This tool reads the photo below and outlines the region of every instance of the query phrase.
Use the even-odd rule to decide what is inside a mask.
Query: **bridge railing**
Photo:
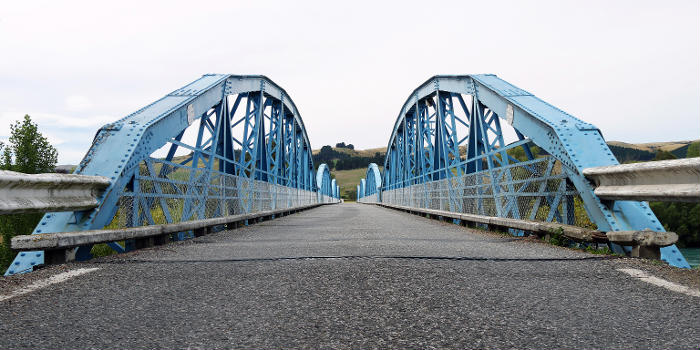
[[[106,229],[71,232],[40,233],[12,237],[11,248],[20,252],[21,257],[34,256],[29,266],[61,263],[76,259],[76,247],[104,243],[112,244],[122,251],[137,249],[207,233],[216,228],[236,227],[249,221],[275,217],[325,204],[338,203],[340,199],[318,192],[305,190],[253,179],[215,172],[209,181],[196,183],[175,180],[171,178],[150,176],[145,169],[133,180],[139,191],[125,192],[120,199],[116,214]],[[0,174],[0,214],[8,214],[38,212],[71,212],[77,217],[98,206],[98,199],[110,182],[105,177],[64,174],[25,174],[3,170]],[[183,206],[191,206],[193,215],[186,219],[182,218]],[[192,200],[192,191],[207,194],[198,200]],[[8,270],[9,274],[17,273],[21,264],[14,264]],[[121,247],[115,241],[126,241],[126,247]],[[35,250],[44,250],[46,254],[40,254]]]
[[[141,167],[139,174],[134,177],[132,190],[124,192],[119,201],[116,222],[112,220],[111,227],[130,227],[187,221],[272,210],[290,208],[312,204],[319,202],[326,203],[335,202],[332,198],[319,192],[302,189],[236,175],[223,173],[214,169],[195,169],[181,165],[167,164],[168,168],[160,167],[155,161],[153,166]],[[201,180],[192,182],[192,178]]]
[[[581,217],[577,218],[574,211],[576,203],[580,202],[576,189],[566,181],[566,175],[561,173],[561,167],[554,158],[549,156],[530,161],[517,163],[464,175],[382,191],[381,196],[383,203],[429,209],[454,211],[462,213],[521,219],[548,221],[555,220],[564,224],[587,226],[593,227],[590,221]]]
[[[34,174],[30,175],[12,171],[0,170],[0,215],[37,212],[56,211],[76,211],[92,209],[99,205],[97,198],[110,184],[109,178],[99,176],[90,176],[67,174]]]
[[[658,201],[685,202],[700,202],[700,158],[690,158],[684,159],[670,160],[596,167],[584,169],[583,175],[592,180],[596,187],[594,192],[599,198],[611,200]]]
[[[201,220],[194,220],[170,224],[152,225],[120,229],[109,229],[72,232],[51,233],[19,236],[12,238],[12,249],[23,252],[30,252],[36,250],[44,250],[44,265],[58,264],[67,262],[75,259],[75,248],[82,246],[125,240],[133,240],[133,249],[139,249],[164,244],[170,241],[172,235],[176,235],[183,232],[191,231],[195,237],[201,236],[209,233],[216,229],[229,229],[250,223],[273,218],[331,203],[332,202],[323,202],[296,206],[282,209],[258,211],[248,214],[239,214]]]
[[[380,202],[379,197],[380,192],[358,198],[358,202],[363,203],[378,203]]]

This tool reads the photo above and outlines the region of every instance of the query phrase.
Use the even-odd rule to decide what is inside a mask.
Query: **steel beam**
[[[99,205],[98,199],[110,184],[109,179],[103,176],[90,176],[66,174],[26,174],[10,171],[0,170],[0,214],[34,213],[52,211],[82,211],[92,209]]]
[[[659,161],[587,168],[583,170],[583,175],[595,183],[595,195],[602,199],[611,200],[656,201],[687,202],[700,202],[700,158],[683,159]]]

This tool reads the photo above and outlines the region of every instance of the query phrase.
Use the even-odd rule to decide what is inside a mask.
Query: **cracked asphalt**
[[[604,349],[698,349],[700,342],[700,298],[677,293],[635,279],[615,269],[651,266],[637,261],[594,255],[519,238],[470,229],[380,207],[355,203],[325,206],[235,230],[219,232],[188,241],[76,263],[42,269],[32,274],[8,278],[0,284],[0,294],[70,268],[99,267],[96,271],[0,303],[0,348],[7,349],[318,349],[538,349],[549,348]]]

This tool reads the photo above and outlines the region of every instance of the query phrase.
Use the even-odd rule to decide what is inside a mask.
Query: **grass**
[[[663,142],[641,143],[637,144],[629,143],[618,141],[608,141],[607,143],[612,145],[640,150],[647,151],[654,153],[658,150],[667,151],[672,151],[679,148],[687,145],[695,141],[679,141]]]
[[[360,169],[344,170],[336,170],[332,171],[332,173],[340,187],[340,193],[343,198],[352,200],[356,200],[356,193],[357,185],[359,185],[362,178],[364,178],[366,174],[366,168],[358,168]],[[381,171],[383,167],[379,165],[380,171]]]

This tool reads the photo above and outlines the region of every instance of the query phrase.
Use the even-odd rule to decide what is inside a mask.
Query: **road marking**
[[[700,297],[700,291],[678,284],[656,277],[645,272],[641,270],[635,269],[616,269],[633,277],[645,282],[668,289],[669,290],[691,296]]]
[[[0,302],[19,296],[30,293],[37,290],[48,286],[54,284],[60,283],[74,277],[94,271],[100,268],[81,268],[79,269],[73,270],[55,275],[46,279],[40,280],[33,283],[23,288],[21,288],[4,295],[0,295]]]

